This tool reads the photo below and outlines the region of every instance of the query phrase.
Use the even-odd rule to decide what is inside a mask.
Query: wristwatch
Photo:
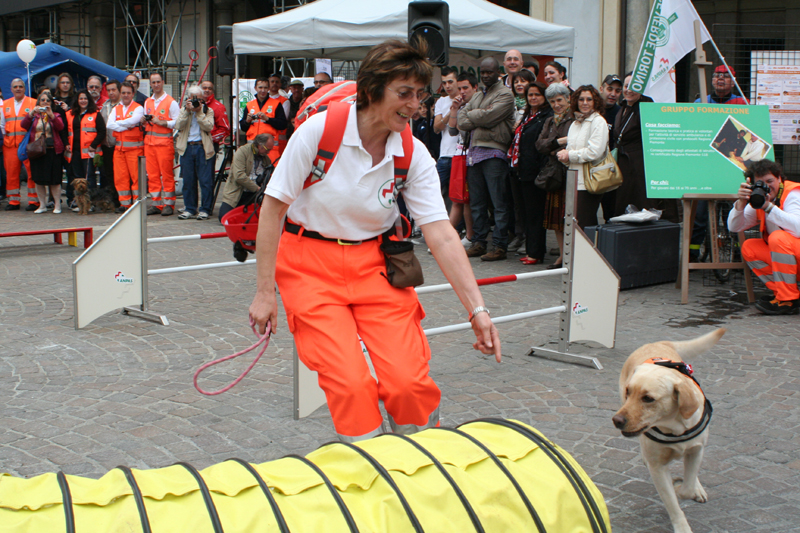
[[[763,209],[765,213],[766,214],[770,213],[773,208],[774,208],[774,204],[771,202],[767,202]]]
[[[478,313],[484,312],[490,315],[490,311],[484,306],[478,306],[470,313],[469,318],[470,323]]]

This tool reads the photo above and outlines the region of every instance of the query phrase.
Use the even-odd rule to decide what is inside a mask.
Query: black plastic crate
[[[660,220],[641,224],[611,223],[599,226],[587,226],[584,230],[589,239],[593,241],[601,253],[620,277],[620,289],[626,289],[676,281],[679,273],[680,224]]]

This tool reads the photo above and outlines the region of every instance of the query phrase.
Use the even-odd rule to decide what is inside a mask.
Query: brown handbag
[[[32,160],[37,159],[43,157],[46,153],[47,148],[46,143],[45,136],[44,132],[40,137],[28,143],[26,149],[29,159]]]

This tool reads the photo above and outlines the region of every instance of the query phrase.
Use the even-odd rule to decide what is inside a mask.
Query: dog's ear
[[[696,386],[690,379],[686,378],[684,379],[680,379],[674,388],[674,392],[681,416],[686,419],[690,418],[692,414],[700,408],[700,403],[695,394],[694,394]]]

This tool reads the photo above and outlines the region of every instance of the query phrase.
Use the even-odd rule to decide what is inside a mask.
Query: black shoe
[[[26,206],[25,211],[34,211],[38,209],[39,207],[39,205],[30,203]]]
[[[166,205],[161,212],[162,217],[163,216],[168,216],[172,215],[174,211],[172,207],[173,206]]]
[[[9,204],[5,207],[5,211],[21,210],[19,209],[21,208],[19,204]]]
[[[146,214],[149,215],[159,215],[161,214],[161,210],[154,206],[152,206],[147,209]]]
[[[115,213],[116,213],[120,214],[125,212],[127,209],[127,208],[123,206],[120,206],[116,208]]]
[[[800,301],[796,300],[786,301],[781,301],[776,298],[768,302],[760,301],[755,304],[756,308],[763,313],[769,315],[787,315],[798,314],[800,311]]]

